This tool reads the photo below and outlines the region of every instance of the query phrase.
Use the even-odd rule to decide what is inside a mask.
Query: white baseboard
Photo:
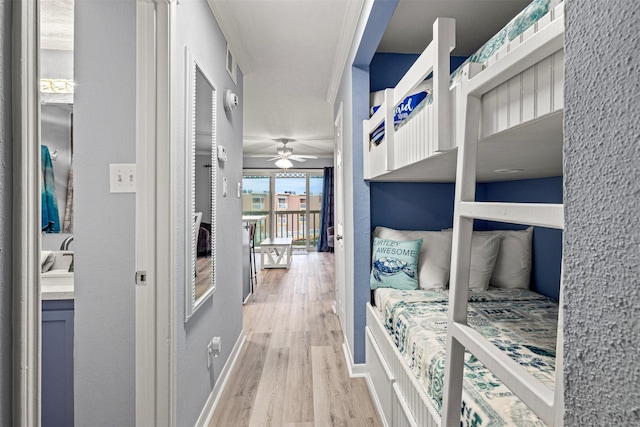
[[[343,344],[342,346],[345,359],[349,374],[351,378],[361,377],[365,377],[367,373],[365,364],[355,364],[351,355],[351,352],[348,344],[348,340],[344,336]]]
[[[210,395],[207,400],[195,425],[195,427],[204,427],[208,426],[222,394],[226,386],[229,376],[233,369],[246,340],[246,335],[242,330],[224,367],[221,372],[218,380],[215,384]]]

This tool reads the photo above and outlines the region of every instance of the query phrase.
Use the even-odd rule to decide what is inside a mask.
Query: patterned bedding
[[[554,300],[527,290],[490,288],[487,292],[471,292],[469,298],[468,324],[526,369],[531,374],[553,389],[555,368],[555,353],[558,306]],[[448,292],[423,290],[407,291],[384,288],[375,290],[376,305],[386,328],[408,365],[419,381],[437,409],[441,410],[444,377]],[[465,355],[464,379],[461,426],[545,426],[537,416],[472,355],[468,351]]]
[[[462,77],[462,70],[466,64],[472,62],[484,64],[494,54],[503,46],[522,34],[536,22],[561,2],[561,0],[534,0],[526,7],[495,35],[473,54],[455,71],[450,75],[450,87],[452,88],[457,85]],[[423,109],[426,105],[430,105],[433,101],[433,93],[429,92],[426,97],[412,109],[410,113],[400,121],[394,124],[396,130],[405,124]],[[383,141],[384,134],[377,129],[377,133],[372,136],[371,141],[374,145],[378,145]]]

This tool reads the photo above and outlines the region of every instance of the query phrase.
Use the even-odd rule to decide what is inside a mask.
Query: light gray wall
[[[11,416],[12,394],[11,390],[12,378],[12,330],[11,326],[12,300],[12,212],[12,137],[11,122],[12,118],[11,109],[11,29],[12,1],[1,1],[0,6],[0,91],[0,148],[0,196],[0,284],[0,344],[0,425],[11,425]]]
[[[75,396],[75,423],[79,426],[131,426],[135,424],[135,375],[134,234],[135,194],[111,194],[109,187],[109,163],[135,163],[136,88],[135,84],[136,48],[136,0],[75,0],[75,77],[76,83],[74,113],[75,257],[75,331],[74,354]]]
[[[176,119],[175,136],[179,143],[177,159],[184,158],[186,108],[185,87],[185,47],[189,48],[217,90],[217,139],[228,149],[228,159],[225,163],[218,162],[217,225],[217,288],[213,295],[193,316],[188,322],[184,324],[184,303],[185,265],[183,257],[178,258],[177,315],[177,386],[178,390],[177,413],[177,425],[182,426],[194,425],[224,366],[242,330],[242,242],[241,199],[236,197],[236,185],[242,178],[242,108],[238,108],[229,113],[224,110],[222,102],[224,91],[231,88],[239,97],[241,107],[243,96],[242,75],[238,76],[237,87],[232,81],[225,68],[226,42],[205,0],[183,0],[177,5],[176,34],[176,78],[174,111]],[[213,360],[211,368],[207,368],[207,345],[214,336],[221,336],[222,354]],[[184,253],[185,229],[178,229],[178,253]],[[228,178],[228,197],[222,197],[222,177]],[[178,223],[184,223],[184,210],[178,209]],[[178,206],[184,206],[184,200],[178,200]]]
[[[640,235],[638,210],[640,206],[640,141],[640,80],[639,29],[640,3],[626,0],[599,1],[593,0],[575,0],[566,2],[565,155],[565,211],[566,229],[564,235],[565,371],[565,426],[640,425],[640,357],[638,353],[640,337]]]

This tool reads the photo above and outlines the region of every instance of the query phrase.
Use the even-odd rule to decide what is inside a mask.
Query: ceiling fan
[[[316,159],[319,157],[312,155],[297,155],[293,154],[293,148],[287,147],[287,143],[295,140],[292,139],[284,138],[280,138],[275,141],[281,142],[283,146],[277,148],[277,155],[274,157],[267,160],[268,161],[275,161],[275,165],[281,168],[286,169],[292,167],[294,163],[291,163],[291,160],[298,162],[303,162],[307,159]]]

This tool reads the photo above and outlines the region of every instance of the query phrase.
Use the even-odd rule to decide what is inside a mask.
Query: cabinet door
[[[62,301],[43,301],[42,326],[42,407],[42,427],[54,426],[61,427],[74,425],[73,386],[73,302],[70,303],[72,309],[68,309],[70,302]]]

